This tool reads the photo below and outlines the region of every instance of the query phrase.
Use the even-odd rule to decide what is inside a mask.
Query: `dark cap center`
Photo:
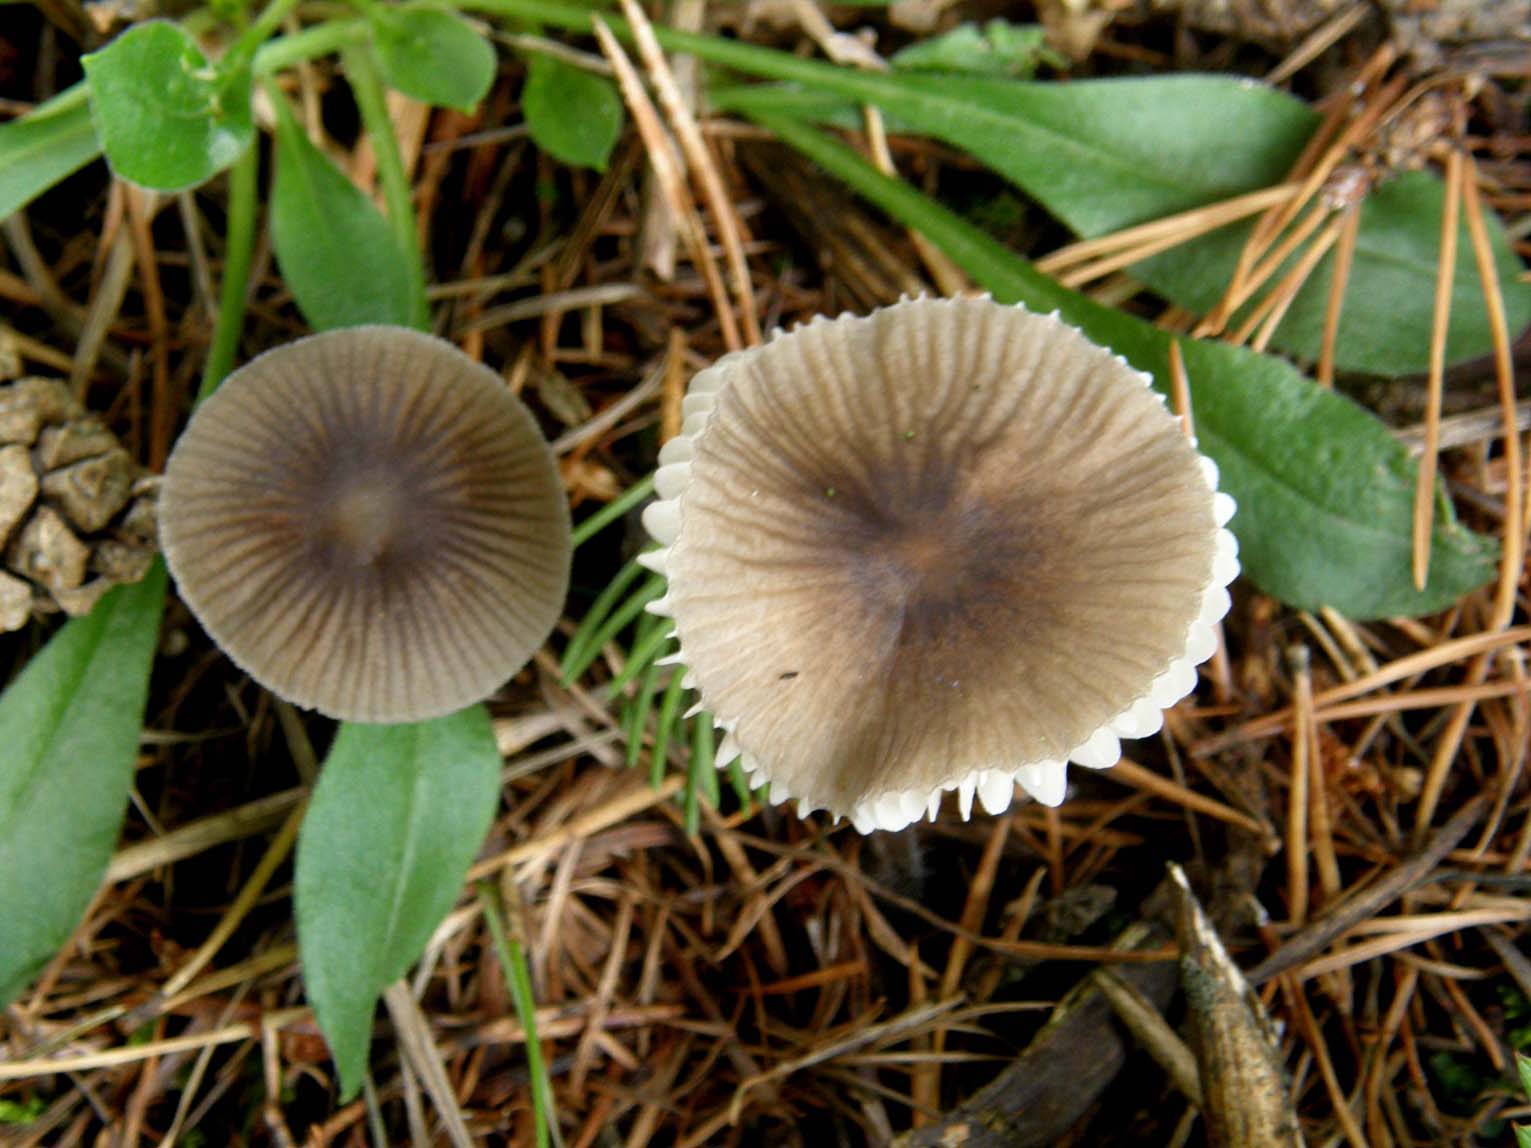
[[[847,552],[853,579],[872,615],[902,629],[905,641],[958,627],[967,632],[967,641],[956,643],[974,657],[984,656],[985,631],[995,625],[1014,627],[1019,606],[1032,596],[1028,591],[1047,568],[1046,553],[1029,520],[1031,516],[991,502],[976,491],[967,491],[865,521]],[[947,633],[940,644],[949,646],[951,634]]]
[[[396,487],[376,475],[349,481],[336,493],[326,510],[324,532],[332,547],[334,559],[339,563],[360,567],[374,565],[382,560],[405,526],[404,501]]]

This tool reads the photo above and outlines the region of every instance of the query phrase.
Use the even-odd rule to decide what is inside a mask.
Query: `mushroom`
[[[527,661],[552,630],[566,595],[571,552],[569,514],[552,455],[532,416],[495,373],[440,339],[406,329],[372,325],[310,336],[262,354],[234,373],[196,412],[168,461],[160,502],[162,548],[184,600],[213,639],[236,664],[279,697],[337,718],[383,724],[419,720],[452,712],[485,697]]]
[[[1068,763],[1103,769],[1120,759],[1119,739],[1155,733],[1166,709],[1194,689],[1197,665],[1212,655],[1238,565],[1236,542],[1224,527],[1235,506],[1145,376],[1057,319],[984,299],[906,300],[865,317],[819,318],[760,347],[728,355],[692,379],[682,433],[663,447],[645,525],[662,546],[645,557],[669,582],[653,611],[672,616],[688,681],[726,735],[716,758],[720,766],[735,758],[772,797],[849,818],[859,830],[898,829],[937,811],[943,791],[955,790],[965,819],[976,797],[992,813],[1008,807],[1016,784],[1051,806],[1064,798]]]

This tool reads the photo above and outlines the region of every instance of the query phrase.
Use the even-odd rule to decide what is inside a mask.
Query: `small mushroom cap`
[[[197,411],[170,457],[161,494],[161,545],[183,598],[211,636],[236,664],[281,698],[340,719],[386,723],[420,720],[452,712],[487,696],[527,661],[553,629],[566,595],[571,552],[568,508],[549,448],[531,415],[497,375],[442,340],[407,329],[373,325],[314,335],[264,353],[234,373]]]
[[[965,816],[975,795],[991,810],[1005,807],[1017,782],[1042,801],[1062,801],[1067,761],[1101,768],[1116,762],[1120,738],[1156,731],[1161,710],[1195,688],[1195,665],[1210,656],[1237,564],[1225,523],[1233,505],[1144,376],[1056,319],[981,299],[905,301],[864,318],[817,320],[756,349],[729,356],[692,380],[683,435],[665,447],[646,523],[665,548],[651,559],[670,581],[656,611],[673,615],[681,653],[707,708],[729,734],[719,764],[735,756],[773,796],[852,818],[859,828],[899,828],[936,810],[943,790],[958,789]]]

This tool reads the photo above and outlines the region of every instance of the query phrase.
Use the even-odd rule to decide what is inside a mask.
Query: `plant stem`
[[[253,142],[229,169],[225,256],[218,315],[198,394],[199,402],[210,396],[232,368],[242,328],[253,252],[259,163],[257,142]]]
[[[423,258],[417,238],[412,191],[405,173],[396,135],[387,107],[384,86],[370,46],[352,45],[341,49],[342,61],[376,157],[378,171],[389,222],[404,256],[409,273],[410,311],[415,326],[423,330],[429,327],[429,315],[426,302]]]
[[[243,31],[230,47],[224,58],[226,63],[234,67],[242,66],[252,59],[261,45],[275,33],[283,20],[297,5],[300,0],[271,0],[252,24]]]
[[[353,45],[364,43],[367,37],[367,24],[361,19],[327,21],[294,34],[282,36],[263,45],[253,58],[252,71],[257,78],[265,77],[300,63],[319,58]]]
[[[883,82],[878,73],[867,73],[715,36],[685,32],[655,24],[653,30],[658,42],[667,50],[694,55],[704,60],[749,74],[782,80],[799,80],[853,95],[866,89],[870,81]],[[459,9],[497,15],[587,34],[592,31],[592,16],[599,16],[617,36],[632,40],[630,25],[617,14],[553,0],[452,0]]]

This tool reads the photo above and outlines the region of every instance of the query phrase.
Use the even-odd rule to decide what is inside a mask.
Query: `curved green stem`
[[[397,139],[387,107],[383,82],[369,45],[355,45],[341,48],[342,61],[376,157],[378,172],[389,221],[409,269],[410,310],[415,326],[425,330],[430,325],[426,301],[423,256],[417,240],[412,190],[405,173]]]
[[[350,46],[365,43],[369,34],[365,19],[352,19],[327,21],[293,34],[282,36],[263,45],[253,58],[252,71],[256,77],[266,77],[298,64],[326,56]]]
[[[271,0],[252,24],[243,30],[223,58],[233,66],[241,66],[252,60],[261,45],[275,33],[283,20],[298,4],[300,0]]]
[[[258,144],[253,142],[229,169],[225,256],[218,315],[198,394],[199,402],[211,395],[232,368],[243,323],[254,244],[259,159]]]

